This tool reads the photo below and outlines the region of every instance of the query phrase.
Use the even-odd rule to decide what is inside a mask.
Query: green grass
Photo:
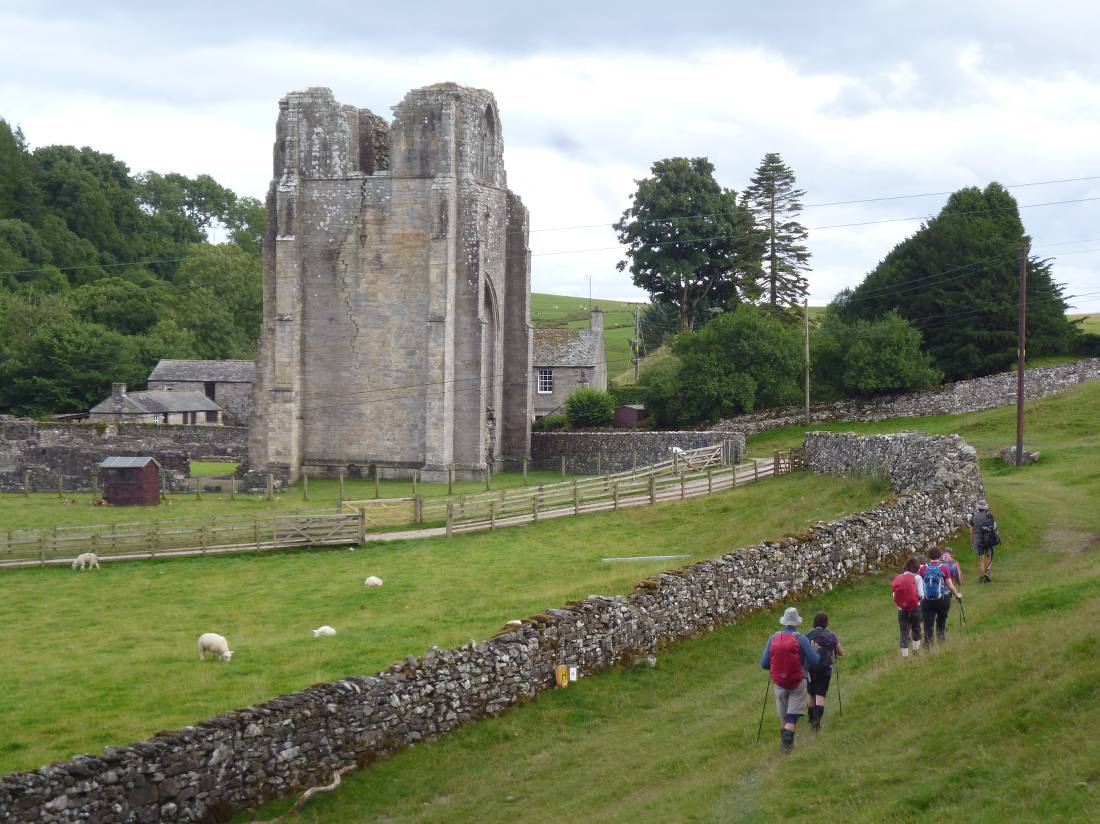
[[[212,477],[233,475],[239,465],[235,462],[197,461],[191,461],[189,465],[190,469],[190,475],[193,477]]]
[[[334,512],[339,492],[339,480],[313,479],[309,483],[310,500],[306,501],[301,480],[289,491],[277,493],[274,501],[268,502],[260,494],[242,495],[232,498],[227,494],[169,494],[166,502],[154,507],[101,507],[92,505],[93,494],[66,492],[62,499],[55,493],[6,493],[0,494],[0,529],[128,522],[229,515],[266,514],[274,512],[322,511],[329,507]],[[374,480],[345,479],[344,500],[374,499]],[[383,480],[379,482],[380,498],[396,498],[411,496],[411,481]],[[491,480],[492,489],[516,487],[524,484],[521,471],[496,474]],[[531,471],[528,475],[528,484],[555,483],[562,479],[559,472]],[[463,481],[454,483],[454,494],[468,494],[485,490],[483,481]],[[447,485],[419,483],[417,494],[427,497],[447,495]]]
[[[823,733],[815,739],[802,727],[793,756],[779,759],[775,719],[768,705],[763,744],[754,744],[765,677],[755,663],[765,638],[776,627],[777,609],[697,640],[674,645],[661,654],[656,669],[622,669],[582,680],[491,721],[482,722],[347,776],[344,788],[312,799],[294,820],[302,822],[587,821],[625,822],[922,821],[941,816],[954,821],[1093,821],[1100,817],[1100,667],[1095,630],[1100,614],[1100,478],[1095,457],[1100,446],[1100,385],[1094,382],[1028,405],[1028,444],[1044,451],[1041,463],[1019,470],[1002,466],[989,456],[1013,437],[1011,408],[949,418],[907,419],[848,428],[874,432],[907,428],[959,433],[980,449],[988,494],[1005,542],[995,560],[992,585],[974,585],[973,557],[957,538],[968,576],[964,590],[970,635],[962,634],[954,607],[948,646],[906,662],[897,658],[896,621],[888,589],[889,571],[845,586],[799,607],[804,615],[826,608],[848,652],[840,671],[845,714],[840,717],[834,688]],[[794,431],[754,439],[755,444],[792,442]],[[261,811],[268,818],[289,805],[284,801]]]
[[[1080,328],[1084,332],[1089,333],[1100,334],[1100,313],[1083,313],[1081,314],[1071,314],[1067,316],[1071,319],[1084,319]]]
[[[0,773],[143,738],[160,729],[184,725],[321,681],[377,671],[409,654],[488,637],[507,621],[595,593],[624,594],[638,581],[669,566],[669,561],[602,563],[601,558],[614,555],[691,555],[684,563],[804,527],[810,520],[833,518],[881,499],[887,490],[864,478],[844,482],[800,474],[752,485],[704,499],[443,539],[427,539],[365,548],[106,564],[98,571],[80,573],[64,568],[7,570],[0,574],[0,625],[5,629],[4,664],[0,676]],[[197,661],[196,638],[204,630],[225,634],[236,654],[231,664]],[[309,630],[326,623],[337,628],[339,635],[315,640]],[[370,574],[384,578],[383,589],[365,590],[361,581]]]

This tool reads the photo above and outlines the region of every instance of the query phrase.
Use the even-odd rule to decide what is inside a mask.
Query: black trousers
[[[919,606],[911,610],[906,610],[898,609],[898,618],[900,633],[900,645],[903,649],[909,647],[910,635],[914,641],[921,641],[921,610]]]
[[[951,604],[951,595],[947,594],[940,598],[932,600],[928,599],[921,600],[921,608],[923,619],[924,633],[927,644],[931,645],[933,641],[933,625],[935,629],[935,635],[941,640],[945,639],[948,615]]]

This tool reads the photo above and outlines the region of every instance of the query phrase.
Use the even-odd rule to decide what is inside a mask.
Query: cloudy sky
[[[740,191],[765,152],[779,151],[808,193],[802,220],[811,230],[810,303],[826,303],[840,288],[856,284],[891,248],[941,207],[950,189],[997,180],[1013,188],[1037,253],[1055,258],[1055,271],[1078,311],[1100,311],[1100,53],[1093,42],[1100,25],[1100,7],[1078,2],[991,0],[918,3],[888,0],[840,3],[752,2],[476,2],[459,3],[209,2],[172,3],[0,0],[0,117],[22,126],[32,146],[61,143],[92,146],[120,157],[131,169],[207,173],[240,193],[262,197],[269,182],[277,100],[289,90],[328,85],[339,100],[386,115],[409,89],[447,80],[490,89],[500,102],[509,183],[531,209],[534,290],[586,296],[590,278],[596,298],[644,299],[615,264],[620,257],[610,225],[625,209],[635,183],[659,157],[706,155],[714,162],[721,184]]]

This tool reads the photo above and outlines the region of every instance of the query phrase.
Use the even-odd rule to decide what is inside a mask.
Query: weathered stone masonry
[[[114,424],[84,424],[42,423],[29,419],[0,416],[0,491],[22,491],[25,471],[32,491],[57,491],[59,475],[63,475],[65,490],[89,490],[97,465],[107,456],[153,456],[160,464],[169,491],[186,491],[190,460],[241,460],[247,449],[247,429],[239,427],[160,425],[128,423]]]
[[[445,83],[410,91],[396,108],[392,125],[367,110],[339,104],[327,88],[291,93],[280,101],[264,251],[264,317],[258,353],[250,438],[250,463],[260,477],[268,471],[287,483],[304,471],[320,476],[375,464],[391,477],[421,469],[423,480],[446,480],[448,466],[460,477],[478,477],[485,466],[515,465],[529,450],[530,286],[527,210],[506,184],[500,120],[494,95],[486,91]]]
[[[594,474],[600,471],[617,472],[639,467],[670,460],[670,447],[678,447],[685,450],[718,445],[728,445],[728,458],[737,463],[745,455],[745,438],[743,434],[729,431],[655,431],[633,430],[599,430],[595,431],[534,432],[531,436],[531,466],[536,469],[560,470],[562,457],[566,458],[566,470],[571,473]]]
[[[913,433],[869,437],[818,432],[805,437],[806,463],[817,472],[877,472],[889,476],[895,496],[875,507],[829,523],[818,523],[799,535],[761,543],[643,581],[627,597],[596,596],[539,614],[487,641],[408,658],[377,674],[324,684],[125,747],[108,748],[102,756],[85,756],[0,780],[0,822],[131,822],[212,820],[329,779],[336,768],[360,764],[479,719],[497,715],[553,686],[553,666],[571,663],[587,675],[682,638],[690,638],[792,597],[822,590],[940,540],[958,528],[984,489],[974,450],[957,436],[939,437]]]

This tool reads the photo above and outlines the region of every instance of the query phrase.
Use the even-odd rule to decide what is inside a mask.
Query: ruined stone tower
[[[530,283],[527,210],[505,184],[500,119],[492,93],[446,83],[410,91],[395,108],[392,125],[368,110],[339,104],[324,87],[289,94],[280,101],[264,253],[264,320],[258,356],[250,444],[250,467],[293,482],[304,469],[312,474],[361,473],[374,463],[384,476],[405,476],[420,468],[424,480],[445,478],[449,466],[462,478],[524,458],[529,453]]]

